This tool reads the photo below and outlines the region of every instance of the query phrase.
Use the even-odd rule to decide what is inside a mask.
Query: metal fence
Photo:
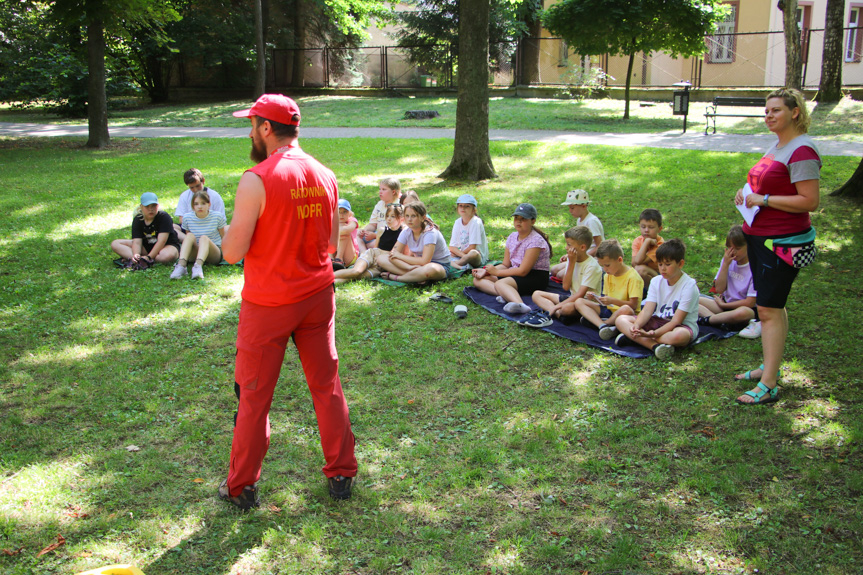
[[[268,85],[274,88],[303,87],[344,87],[433,89],[454,87],[457,58],[453,47],[445,45],[410,47],[387,46],[352,48],[273,49],[268,64]],[[669,87],[682,80],[689,81],[694,87],[763,88],[784,85],[784,36],[782,32],[718,34],[705,38],[705,55],[691,58],[673,58],[664,53],[637,54],[631,80],[632,87]],[[576,54],[560,38],[525,38],[518,41],[490,45],[489,84],[495,86],[562,86],[585,82],[607,87],[625,86],[628,57],[606,55],[589,57]],[[843,29],[843,84],[847,86],[863,86],[863,63],[861,59],[863,27]],[[804,87],[815,88],[820,80],[824,30],[803,30]],[[178,83],[185,87],[252,81],[251,75],[235,75],[220,66],[194,74],[179,74]],[[418,65],[410,56],[411,50],[419,48],[432,56],[423,60],[434,64]]]

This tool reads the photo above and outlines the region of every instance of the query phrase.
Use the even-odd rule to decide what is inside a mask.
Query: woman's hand
[[[743,188],[739,188],[741,189],[738,189],[735,195],[734,201],[737,206],[742,205],[744,201],[743,190]]]
[[[747,196],[746,195],[745,203],[747,208],[751,208],[764,205],[763,195],[753,193]]]

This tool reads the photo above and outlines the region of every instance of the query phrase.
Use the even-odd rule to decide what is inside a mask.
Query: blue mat
[[[633,358],[644,358],[653,356],[651,351],[637,344],[620,347],[609,341],[603,340],[599,337],[598,330],[586,327],[577,322],[571,325],[565,325],[555,318],[552,325],[541,329],[554,335],[620,355]],[[492,313],[510,321],[517,321],[525,317],[525,314],[509,314],[503,310],[504,304],[498,303],[495,296],[486,294],[471,286],[464,288],[463,292],[470,300]],[[699,336],[690,346],[699,344],[712,339],[724,339],[734,336],[738,332],[725,330],[711,326],[699,326]],[[560,284],[550,281],[549,286],[546,291],[559,294],[565,299],[570,294],[561,288]],[[533,310],[539,309],[532,301],[528,295],[521,300]],[[525,326],[524,329],[536,329]]]

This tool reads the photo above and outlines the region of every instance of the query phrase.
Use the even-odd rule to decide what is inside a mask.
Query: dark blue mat
[[[571,325],[565,325],[555,318],[552,325],[541,329],[554,335],[620,355],[633,358],[644,358],[653,356],[652,352],[637,344],[620,347],[616,345],[611,341],[605,341],[600,338],[597,330],[586,327],[577,322]],[[510,314],[503,311],[504,304],[498,303],[495,296],[486,294],[471,286],[464,288],[463,292],[470,300],[492,313],[510,321],[517,321],[525,316],[525,314]],[[699,344],[712,339],[724,339],[734,336],[737,332],[725,330],[710,326],[699,326],[699,337],[690,346]],[[570,293],[564,291],[558,283],[551,281],[546,291],[559,294],[564,298],[568,297]],[[539,309],[532,301],[528,295],[521,300],[533,310]],[[524,329],[537,329],[525,327]]]

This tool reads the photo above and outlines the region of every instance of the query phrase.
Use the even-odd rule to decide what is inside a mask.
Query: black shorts
[[[142,250],[141,256],[149,256],[150,247],[146,243],[142,241],[142,247],[141,252]],[[172,246],[176,248],[179,254],[181,246],[179,244],[175,244],[170,242],[166,242],[165,246],[162,247]]]
[[[785,307],[792,285],[800,269],[789,265],[774,253],[772,249],[765,245],[765,241],[773,238],[758,236],[753,236],[746,234],[749,261],[754,285],[757,292],[756,299],[756,305],[764,307],[781,309]]]
[[[531,269],[526,276],[510,276],[515,281],[519,295],[530,295],[539,290],[547,290],[550,274],[548,270],[541,270]]]

